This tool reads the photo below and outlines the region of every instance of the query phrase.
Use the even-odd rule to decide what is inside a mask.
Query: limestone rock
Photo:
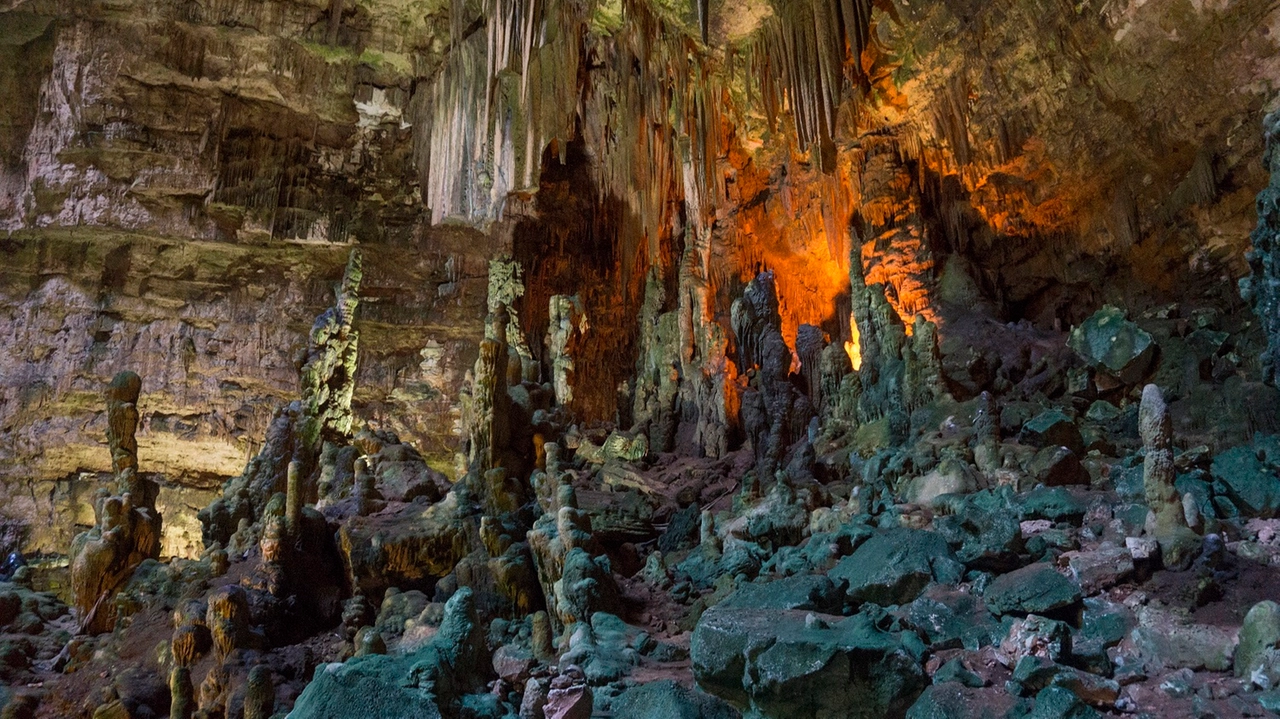
[[[1009,627],[1008,633],[999,643],[997,656],[1003,662],[1011,666],[1021,663],[1025,658],[1042,658],[1053,662],[1064,661],[1071,655],[1073,646],[1072,637],[1069,626],[1064,622],[1032,614],[1014,621]]]
[[[1028,465],[1027,470],[1036,483],[1051,487],[1075,485],[1087,485],[1090,481],[1090,476],[1079,460],[1078,456],[1067,447],[1059,446],[1048,446],[1036,453]]]
[[[765,608],[791,610],[806,610],[838,615],[844,603],[844,592],[842,587],[824,575],[805,575],[782,580],[744,583],[716,606],[723,608]]]
[[[1212,464],[1212,474],[1215,480],[1220,483],[1232,501],[1249,516],[1272,517],[1280,513],[1280,473],[1276,470],[1280,462],[1280,442],[1274,437],[1255,437],[1253,445],[1245,445],[1230,449],[1216,456]]]
[[[956,551],[957,558],[968,567],[992,571],[1013,569],[1020,563],[1025,547],[1016,509],[1009,495],[991,490],[984,490],[966,498],[961,504],[952,507],[953,514],[935,518],[934,527]]]
[[[973,691],[954,682],[930,685],[906,713],[906,719],[1002,719],[1008,709],[1007,702],[993,704],[987,694]]]
[[[964,569],[943,538],[937,533],[913,529],[893,529],[875,535],[864,543],[851,555],[843,559],[827,574],[834,580],[847,582],[847,596],[853,602],[871,602],[882,605],[906,604],[916,598],[930,582],[954,583],[960,579]]]
[[[1107,304],[1071,332],[1068,342],[1069,346],[1092,367],[1112,375],[1123,384],[1133,384],[1141,380],[1149,369],[1157,347],[1152,336],[1127,319],[1123,311]]]
[[[552,680],[543,709],[545,719],[591,719],[593,703],[593,693],[580,673],[570,671],[557,677]]]
[[[1080,601],[1081,597],[1080,587],[1045,563],[1036,563],[998,577],[989,584],[983,596],[988,608],[995,614],[1026,613],[1042,614],[1070,606]]]
[[[695,677],[703,690],[722,698],[744,711],[763,717],[826,716],[836,718],[866,718],[899,715],[915,700],[926,684],[918,656],[899,636],[879,630],[868,616],[861,615],[845,618],[794,610],[713,608],[703,615],[693,634],[692,653]]]
[[[114,490],[101,489],[94,501],[95,528],[76,536],[71,545],[71,586],[73,601],[79,611],[82,630],[93,635],[114,628],[116,617],[115,592],[125,584],[140,563],[159,556],[161,540],[161,517],[154,507],[158,489],[154,483],[139,477],[135,431],[138,423],[137,403],[142,381],[134,372],[125,371],[116,375],[106,391],[108,422],[107,435],[112,465],[116,472]]]
[[[1257,224],[1251,235],[1252,249],[1247,255],[1252,275],[1240,280],[1241,296],[1250,303],[1261,324],[1267,343],[1262,355],[1264,379],[1274,384],[1280,365],[1280,274],[1280,151],[1276,150],[1280,142],[1280,113],[1272,112],[1265,117],[1263,123],[1265,143],[1263,162],[1270,175],[1270,183],[1256,196]]]
[[[294,719],[336,719],[353,716],[375,716],[396,719],[416,719],[446,716],[441,707],[452,717],[454,703],[462,700],[463,695],[481,690],[488,673],[489,661],[471,590],[465,587],[458,590],[446,605],[440,628],[433,639],[412,653],[402,656],[370,654],[351,659],[341,664],[322,664],[316,668],[314,678],[298,698],[290,715]]]
[[[626,690],[613,700],[613,716],[617,719],[648,719],[652,717],[662,717],[672,719],[736,719],[741,716],[739,712],[718,699],[696,690],[690,690],[671,680],[663,680],[643,684]]]
[[[1138,626],[1131,631],[1130,640],[1143,657],[1157,666],[1172,670],[1183,668],[1225,671],[1231,667],[1235,641],[1234,633],[1214,626],[1191,622],[1166,610],[1144,607],[1138,613]]]
[[[1128,549],[1124,547],[1104,546],[1092,551],[1076,551],[1064,553],[1060,558],[1060,562],[1065,561],[1075,579],[1084,593],[1089,594],[1114,586],[1128,577],[1134,570],[1134,560]]]
[[[1236,677],[1247,678],[1269,661],[1274,661],[1274,653],[1268,651],[1280,646],[1280,605],[1270,600],[1265,600],[1254,605],[1246,615],[1239,633],[1239,643],[1234,655],[1234,672]]]
[[[1047,410],[1034,417],[1023,426],[1022,433],[1024,440],[1038,447],[1055,446],[1065,446],[1075,454],[1083,453],[1084,445],[1080,430],[1071,419],[1059,410]]]

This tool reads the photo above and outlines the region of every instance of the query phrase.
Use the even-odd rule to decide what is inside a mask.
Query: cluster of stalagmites
[[[459,479],[451,483],[392,433],[354,426],[351,412],[360,260],[353,254],[333,308],[318,319],[300,369],[302,399],[279,412],[259,453],[202,516],[207,552],[198,562],[144,571],[159,530],[153,495],[136,476],[137,377],[118,376],[109,396],[110,435],[119,491],[98,498],[98,526],[77,540],[72,585],[86,629],[110,616],[102,607],[157,602],[171,610],[172,634],[156,657],[171,718],[256,719],[290,709],[294,719],[350,716],[569,719],[607,713],[615,717],[1088,717],[1158,708],[1208,716],[1280,706],[1280,608],[1230,595],[1231,581],[1263,578],[1280,559],[1280,441],[1267,435],[1217,454],[1174,435],[1174,415],[1195,414],[1197,392],[1267,392],[1258,385],[1216,380],[1230,336],[1205,315],[1135,321],[1107,306],[1065,336],[1038,336],[1034,360],[992,345],[1018,334],[968,337],[969,346],[944,353],[937,326],[921,316],[904,326],[885,284],[867,284],[859,251],[850,259],[852,343],[805,324],[790,348],[784,340],[774,275],[762,272],[733,301],[727,329],[713,316],[706,230],[693,227],[672,284],[651,269],[642,309],[636,379],[626,390],[633,422],[626,428],[574,425],[574,337],[590,330],[578,297],[551,296],[544,356],[535,358],[520,330],[521,272],[512,261],[492,263],[485,333],[462,401],[465,441]],[[867,219],[889,242],[918,240],[919,217]],[[143,716],[121,679],[99,715]],[[696,687],[640,680],[654,671],[691,671]],[[1196,609],[1237,610],[1236,626],[1197,619]],[[73,668],[89,662],[82,650],[63,662]]]

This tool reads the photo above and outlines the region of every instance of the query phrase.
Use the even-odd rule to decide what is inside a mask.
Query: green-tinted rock
[[[629,688],[615,699],[612,706],[614,719],[649,719],[655,717],[674,719],[736,719],[742,715],[723,701],[694,689],[690,690],[671,680],[663,680]]]
[[[998,719],[1004,715],[1004,707],[994,705],[975,692],[955,683],[946,683],[930,686],[909,709],[906,715],[906,719]]]
[[[1130,633],[1130,640],[1137,651],[1153,666],[1172,670],[1186,668],[1196,670],[1225,671],[1231,667],[1235,640],[1233,633],[1215,626],[1190,623],[1180,616],[1168,611],[1146,607],[1139,611],[1139,625]]]
[[[444,617],[436,636],[419,650],[405,656],[370,655],[354,658],[344,663],[323,664],[317,667],[312,681],[299,696],[289,716],[293,719],[345,719],[349,717],[384,717],[390,719],[430,719],[442,716],[441,706],[461,702],[465,695],[483,692],[489,664],[483,630],[479,627],[471,590],[463,587],[446,604]]]
[[[1026,519],[1046,519],[1056,522],[1065,521],[1079,524],[1087,509],[1085,503],[1063,487],[1037,487],[1024,495],[1020,502],[1022,517]]]
[[[1180,496],[1191,494],[1199,511],[1204,519],[1209,520],[1215,518],[1217,514],[1213,500],[1213,495],[1210,482],[1206,480],[1207,474],[1201,470],[1197,470],[1191,473],[1179,474],[1175,481],[1175,489]]]
[[[694,674],[699,686],[750,714],[771,718],[819,716],[835,719],[868,719],[902,715],[927,684],[921,666],[923,647],[903,639],[916,637],[913,633],[894,634],[879,630],[871,617],[861,614],[846,618],[801,611],[758,609],[729,609],[716,607],[704,613],[694,632],[691,645]]]
[[[1084,446],[1081,432],[1067,415],[1057,410],[1047,410],[1034,417],[1023,426],[1022,436],[1028,443],[1038,447],[1065,446],[1077,454],[1083,451]]]
[[[1085,598],[1079,632],[1073,634],[1070,664],[1098,675],[1110,676],[1114,668],[1106,650],[1119,644],[1136,624],[1136,617],[1123,605],[1096,598]]]
[[[980,676],[966,668],[958,657],[944,663],[933,676],[933,683],[938,684],[954,682],[970,688],[979,688],[984,686],[988,683]]]
[[[847,595],[851,601],[876,603],[883,606],[904,604],[915,599],[931,581],[956,584],[962,576],[964,569],[941,535],[923,530],[896,528],[877,534],[863,544],[851,555],[841,560],[829,574],[832,580],[848,582]]]
[[[1073,485],[1089,485],[1091,480],[1089,473],[1081,463],[1077,455],[1067,447],[1054,445],[1046,447],[1035,454],[1027,466],[1027,472],[1035,483],[1051,487]]]
[[[970,593],[935,586],[903,608],[905,621],[919,632],[933,650],[957,648],[963,646],[966,635],[982,629],[988,636],[998,631],[998,625]]]
[[[1092,367],[1107,372],[1126,384],[1134,384],[1141,380],[1146,373],[1155,354],[1156,346],[1152,336],[1127,319],[1123,311],[1108,304],[1071,331],[1067,344]]]
[[[1042,614],[1067,607],[1081,600],[1080,587],[1074,582],[1055,571],[1053,567],[1045,563],[1037,563],[1000,576],[993,580],[984,593],[984,600],[989,610],[996,614],[1025,613]]]
[[[1131,467],[1115,466],[1111,472],[1111,477],[1116,493],[1124,500],[1145,502],[1145,487],[1143,477],[1143,468],[1141,462],[1135,466]],[[1144,516],[1146,508],[1144,504]]]
[[[1239,633],[1239,643],[1234,654],[1234,672],[1237,677],[1247,677],[1264,662],[1266,650],[1277,646],[1280,642],[1280,605],[1273,601],[1267,600],[1255,604],[1248,612]]]
[[[1100,716],[1098,712],[1086,704],[1071,691],[1065,688],[1056,686],[1050,686],[1039,692],[1035,699],[1035,706],[1031,713],[1027,715],[1027,719],[1094,719]]]
[[[1280,689],[1276,689],[1258,694],[1258,700],[1259,704],[1262,708],[1275,714],[1280,714]]]
[[[569,637],[568,648],[560,658],[564,665],[573,664],[578,666],[591,684],[597,685],[620,679],[640,663],[640,655],[634,648],[642,630],[625,623],[617,616],[604,612],[597,612],[590,617],[590,622],[578,622],[568,628]]]
[[[1122,413],[1120,409],[1113,404],[1104,400],[1097,400],[1092,403],[1086,413],[1086,418],[1093,421],[1100,422],[1112,421],[1120,417]]]
[[[1252,445],[1236,447],[1220,454],[1213,459],[1211,470],[1213,476],[1240,511],[1248,516],[1273,517],[1280,511],[1280,475],[1277,471],[1277,464],[1280,460],[1280,445],[1274,437],[1257,437]]]
[[[844,601],[844,591],[842,586],[823,575],[803,575],[775,581],[746,583],[741,586],[717,606],[724,608],[758,608],[808,610],[831,614],[840,614]]]
[[[1006,571],[1020,565],[1020,556],[1025,549],[1017,512],[1008,496],[985,489],[966,498],[953,507],[953,514],[935,518],[934,528],[956,550],[957,558],[969,568],[993,571]]]

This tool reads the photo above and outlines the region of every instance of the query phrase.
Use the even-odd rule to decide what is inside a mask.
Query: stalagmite
[[[289,537],[296,539],[301,528],[301,523],[303,500],[301,482],[301,463],[296,460],[288,464],[287,478],[285,525]]]
[[[1183,502],[1174,485],[1176,473],[1173,452],[1172,421],[1161,391],[1155,384],[1148,384],[1143,389],[1138,418],[1139,433],[1142,439],[1144,452],[1143,475],[1144,494],[1149,508],[1145,530],[1159,542],[1163,561],[1168,568],[1185,567],[1199,550],[1198,537],[1187,527]]]
[[[244,719],[268,719],[273,715],[275,706],[275,689],[269,668],[263,665],[256,665],[249,672],[244,702]]]
[[[194,688],[190,674],[190,670],[187,666],[175,665],[171,671],[169,685],[171,699],[170,704],[170,719],[191,719],[195,710]]]
[[[732,308],[732,324],[738,343],[740,364],[754,373],[749,388],[743,392],[742,409],[742,425],[749,437],[756,455],[758,476],[762,481],[771,482],[786,449],[794,438],[790,436],[792,407],[795,397],[788,376],[791,363],[791,354],[782,338],[773,273],[762,273],[747,286],[742,297],[734,301]]]
[[[499,465],[507,440],[507,408],[509,404],[507,389],[507,314],[504,306],[499,305],[487,321],[486,339],[480,344],[480,352],[474,367],[472,389],[473,419],[470,427],[469,466],[474,470],[482,473]]]
[[[359,334],[352,326],[359,301],[359,290],[363,275],[362,256],[358,250],[352,250],[340,283],[335,290],[335,305],[317,318],[311,329],[306,358],[300,370],[302,385],[302,415],[299,419],[299,433],[310,462],[318,452],[322,439],[350,437],[352,430],[351,402],[354,391]]]
[[[145,559],[158,557],[160,549],[161,517],[154,507],[158,488],[154,483],[138,476],[137,444],[135,434],[138,422],[137,404],[142,380],[135,373],[126,371],[116,375],[107,389],[108,438],[117,494],[101,488],[94,502],[95,528],[76,536],[71,545],[71,589],[74,603],[79,611],[82,632],[94,634],[111,631],[116,619],[115,592],[127,581],[137,566]]]
[[[206,547],[216,543],[228,546],[242,519],[251,523],[261,520],[264,508],[274,495],[290,492],[289,470],[297,461],[298,491],[293,494],[300,512],[314,470],[326,441],[347,444],[351,438],[353,426],[351,403],[354,395],[359,333],[353,326],[363,274],[362,256],[358,250],[351,250],[341,281],[334,289],[334,304],[318,316],[311,327],[307,347],[297,358],[301,399],[277,410],[261,448],[240,476],[228,480],[223,487],[222,496],[198,513]]]
[[[580,300],[577,296],[553,295],[549,303],[549,324],[547,336],[547,347],[552,369],[552,385],[557,403],[566,406],[572,403],[573,397],[572,383],[575,366],[573,357],[569,354],[569,346],[572,335],[579,328],[584,312]]]

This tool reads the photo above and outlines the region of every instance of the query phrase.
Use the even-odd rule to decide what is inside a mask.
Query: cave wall
[[[805,323],[820,326],[833,342],[848,341],[848,257],[861,257],[868,282],[887,284],[897,313],[941,319],[944,344],[950,307],[1062,331],[1106,301],[1138,311],[1179,298],[1238,309],[1234,283],[1243,273],[1254,194],[1265,184],[1258,122],[1280,89],[1280,8],[1248,0],[1069,3],[1041,0],[852,3],[860,23],[817,38],[813,13],[833,13],[830,3],[713,2],[704,43],[693,3],[446,3],[428,0],[191,2],[22,0],[0,9],[0,208],[0,334],[0,474],[19,516],[55,516],[74,503],[77,473],[104,468],[99,388],[118,368],[135,368],[143,377],[143,469],[163,472],[174,491],[202,492],[241,468],[275,407],[297,391],[293,357],[354,243],[366,254],[357,415],[398,432],[443,466],[451,465],[462,431],[456,399],[481,337],[487,260],[522,253],[528,261],[524,331],[537,348],[550,294],[581,294],[595,329],[574,340],[586,372],[577,401],[585,419],[627,421],[617,384],[635,368],[645,272],[659,268],[671,309],[687,237],[707,235],[699,276],[710,299],[702,319],[728,329],[729,306],[758,271],[774,269],[786,341]],[[778,38],[802,38],[804,50],[785,51]]]
[[[408,108],[413,80],[434,70],[449,30],[447,5],[436,3],[155,2],[19,2],[0,10],[0,252],[0,472],[8,515],[26,528],[28,550],[64,551],[75,524],[88,524],[84,474],[108,469],[102,388],[115,371],[133,369],[143,377],[139,439],[142,471],[161,474],[166,554],[189,554],[199,544],[194,512],[254,454],[275,408],[297,396],[296,360],[315,316],[329,305],[351,245],[361,244],[368,273],[358,326],[363,338],[355,406],[371,426],[396,431],[451,473],[460,439],[458,393],[483,331],[487,260],[503,251],[497,236],[467,227],[434,227],[421,204]]]

